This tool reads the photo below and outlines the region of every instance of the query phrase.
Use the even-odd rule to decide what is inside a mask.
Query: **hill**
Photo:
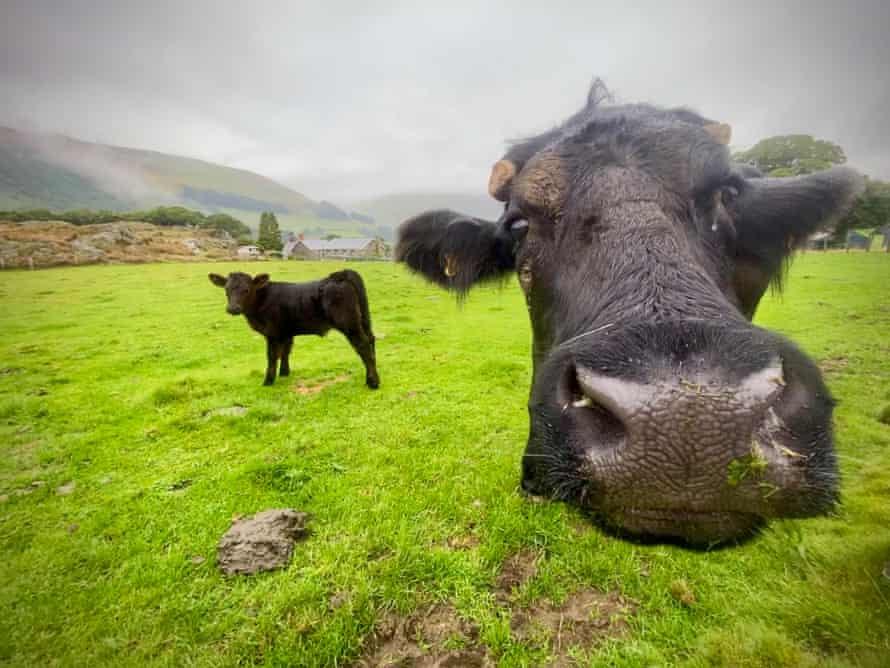
[[[86,142],[59,135],[38,134],[0,127],[0,210],[45,208],[55,211],[78,209],[105,209],[117,212],[166,205],[179,205],[209,213],[225,212],[256,228],[260,212],[274,210],[284,230],[347,234],[368,234],[374,223],[365,216],[353,216],[328,202],[317,202],[268,178],[252,172],[171,154]]]
[[[494,220],[500,216],[504,206],[486,194],[478,194],[451,192],[407,192],[387,195],[354,203],[354,209],[372,216],[379,227],[395,229],[404,220],[425,210],[447,208],[471,215]]]

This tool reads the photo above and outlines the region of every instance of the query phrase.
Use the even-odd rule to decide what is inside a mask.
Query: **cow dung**
[[[288,564],[292,556],[295,542],[309,535],[306,525],[309,518],[309,514],[289,509],[272,509],[257,513],[253,516],[236,520],[222,538],[217,547],[217,563],[220,570],[227,575],[240,574],[250,574],[282,568]]]

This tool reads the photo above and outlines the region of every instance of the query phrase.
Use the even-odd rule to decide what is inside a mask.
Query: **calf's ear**
[[[209,280],[215,285],[219,287],[225,287],[227,280],[226,278],[218,274],[214,273],[210,273],[208,276]]]
[[[820,229],[828,228],[848,212],[865,186],[864,178],[855,170],[843,166],[803,176],[786,178],[747,178],[740,193],[727,208],[734,219],[737,235],[736,256],[759,269],[777,286],[781,285],[783,269],[793,252],[804,245],[809,237]]]
[[[502,278],[515,267],[515,253],[513,240],[508,234],[504,234],[497,223],[476,218],[449,210],[435,210],[422,213],[406,221],[399,227],[395,255],[396,261],[405,263],[409,268],[442,287],[456,292],[463,297],[473,285],[488,280]]]
[[[252,280],[252,282],[254,289],[259,289],[265,287],[268,283],[270,279],[268,274],[263,273],[255,276]]]

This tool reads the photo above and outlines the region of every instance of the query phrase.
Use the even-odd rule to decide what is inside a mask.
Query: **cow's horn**
[[[704,126],[704,130],[716,141],[721,144],[726,145],[730,143],[732,133],[732,129],[730,125],[722,123],[712,123]]]
[[[503,159],[495,163],[492,169],[488,186],[489,192],[492,197],[499,201],[507,201],[507,187],[516,174],[516,164],[509,160]]]

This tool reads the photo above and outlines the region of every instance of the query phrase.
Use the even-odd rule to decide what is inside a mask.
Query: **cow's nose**
[[[686,377],[683,373],[643,383],[611,376],[583,367],[573,367],[569,391],[569,408],[578,411],[594,410],[600,414],[600,420],[622,435],[656,441],[681,438],[694,444],[709,440],[719,440],[725,436],[736,436],[740,430],[751,432],[763,417],[767,408],[776,400],[785,384],[781,360],[774,358],[767,366],[738,380],[729,380],[719,373],[695,372]],[[668,425],[674,425],[677,433],[668,433]]]
[[[594,460],[620,451],[622,458],[645,460],[662,472],[671,471],[673,480],[695,484],[699,478],[710,478],[734,458],[746,455],[769,417],[768,409],[775,404],[784,387],[782,362],[775,358],[769,365],[738,380],[729,380],[722,374],[701,371],[687,375],[682,373],[642,382],[612,376],[584,367],[573,367],[563,395],[562,410],[571,427],[574,439],[586,456]]]
[[[242,310],[238,307],[233,306],[229,306],[228,308],[227,306],[227,312],[232,315],[240,315]]]

